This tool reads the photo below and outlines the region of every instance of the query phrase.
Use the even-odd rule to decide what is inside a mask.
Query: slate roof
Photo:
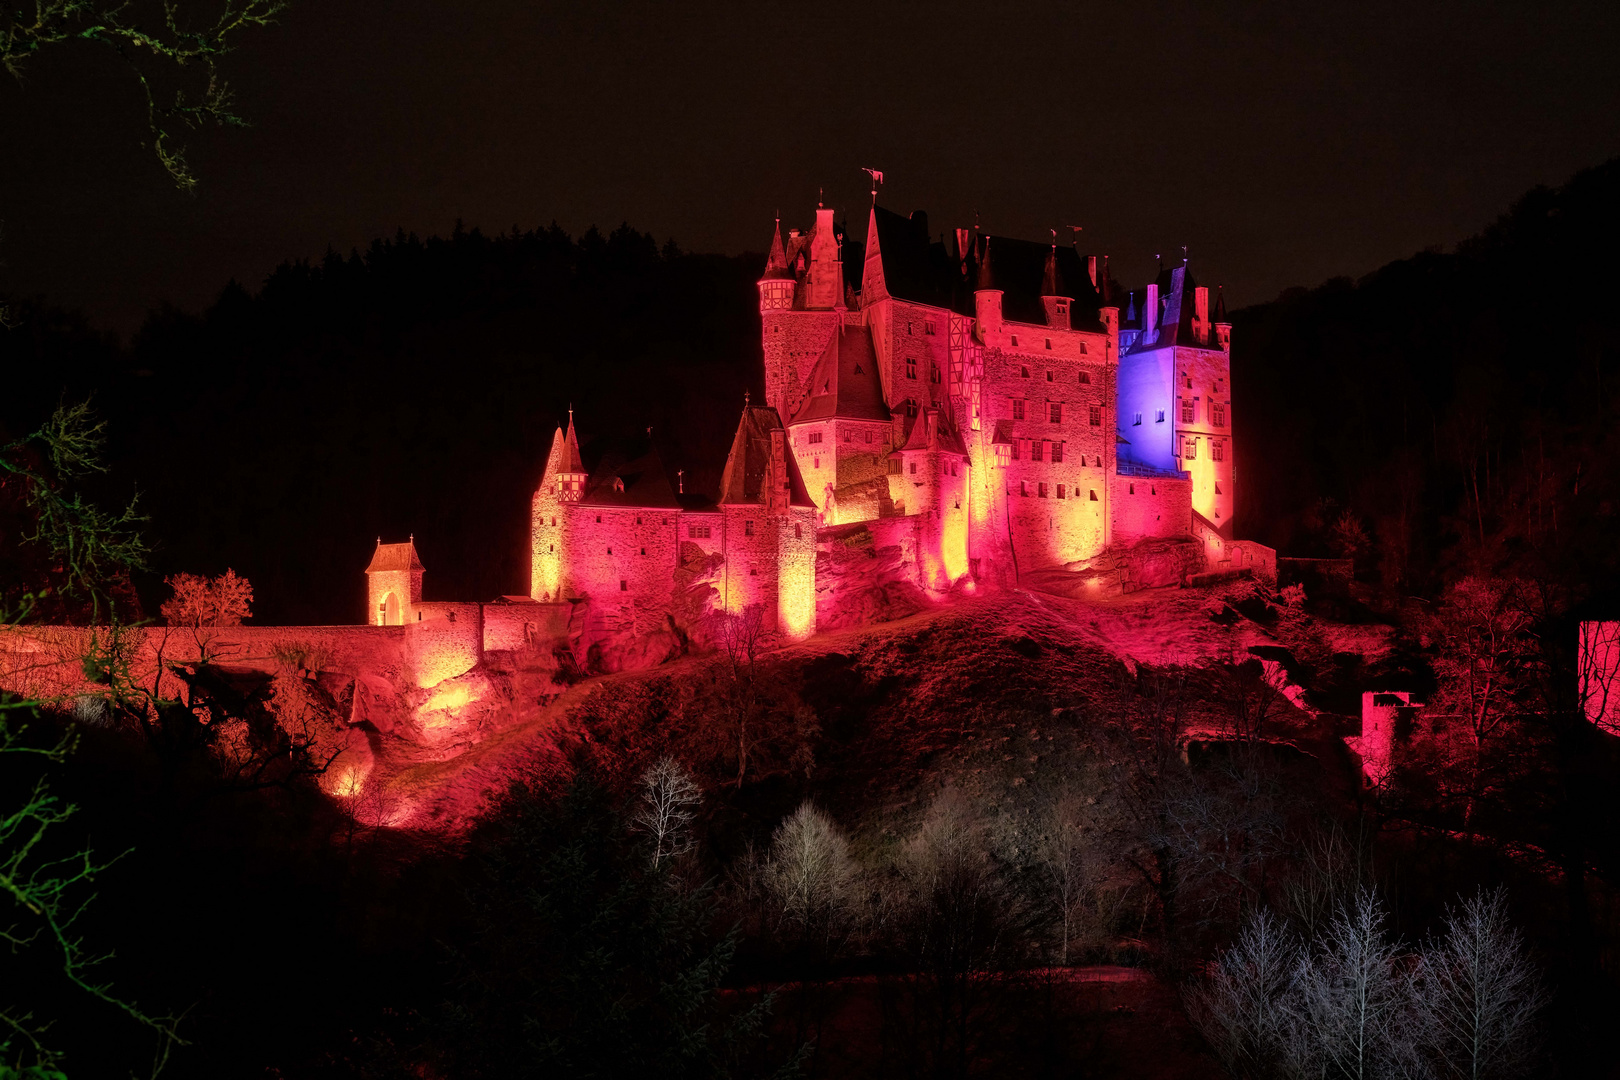
[[[761,503],[765,501],[765,484],[771,469],[772,431],[781,429],[785,441],[787,433],[775,408],[759,406],[746,406],[743,411],[723,474],[717,503],[726,504]],[[784,462],[787,473],[791,505],[814,508],[791,450],[785,447]]]
[[[845,326],[835,333],[814,367],[803,389],[805,398],[789,422],[796,423],[832,418],[861,420],[890,421],[891,415],[885,403],[869,328]]]
[[[929,234],[926,214],[919,210],[909,218],[875,205],[868,223],[877,230],[884,280],[888,293],[896,298],[972,314],[973,301],[962,261],[951,256],[942,240],[933,240]]]
[[[674,485],[660,455],[650,439],[604,441],[591,447],[600,456],[591,472],[580,502],[584,505],[662,509],[680,509]]]
[[[916,451],[942,451],[967,456],[965,444],[945,411],[934,407],[924,408],[914,421],[906,442],[899,452]]]
[[[379,542],[373,557],[365,572],[423,572],[424,568],[418,556],[413,542],[383,544]]]
[[[1098,315],[1103,299],[1092,282],[1086,260],[1071,246],[1045,244],[1008,237],[986,235],[978,241],[974,259],[977,287],[1002,290],[1002,314],[1007,320],[1046,325],[1045,305],[1040,297],[1047,295],[1070,295],[1070,329],[1100,332],[1103,328]],[[1063,292],[1046,291],[1053,286],[1067,290]]]

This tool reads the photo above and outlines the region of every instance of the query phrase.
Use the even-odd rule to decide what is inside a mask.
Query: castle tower
[[[421,590],[424,568],[417,555],[413,537],[406,543],[384,544],[379,540],[372,560],[366,569],[368,592],[368,624],[376,626],[402,625],[418,620],[417,607],[421,602]]]
[[[765,383],[765,404],[787,417],[798,405],[797,397],[810,367],[822,353],[830,336],[841,323],[844,300],[841,255],[830,208],[818,208],[816,228],[807,236],[793,229],[784,245],[778,218],[764,275],[758,282]]]
[[[968,499],[970,458],[965,445],[952,426],[947,411],[928,407],[916,418],[906,444],[889,455],[899,466],[889,475],[891,499],[904,505],[906,513],[919,517],[918,563],[924,588],[944,590],[969,572],[969,518]]]
[[[725,613],[737,615],[757,605],[770,628],[795,639],[808,636],[815,630],[815,536],[817,508],[806,489],[781,419],[774,407],[745,406],[722,477],[720,495],[724,552],[720,604]]]
[[[569,511],[580,501],[588,479],[581,458],[571,409],[567,430],[559,426],[555,433],[545,469],[531,504],[531,598],[543,602],[560,602],[564,597],[568,564],[566,538],[569,528]]]
[[[979,342],[988,344],[998,340],[1002,327],[1002,309],[1003,291],[996,287],[992,258],[990,238],[986,236],[982,243],[974,294],[976,325]]]

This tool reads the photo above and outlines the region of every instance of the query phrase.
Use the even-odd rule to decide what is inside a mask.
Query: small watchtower
[[[368,588],[368,624],[376,626],[403,625],[417,620],[416,609],[421,601],[421,591],[424,568],[417,554],[413,536],[405,543],[382,544],[380,537],[372,560],[366,569]]]

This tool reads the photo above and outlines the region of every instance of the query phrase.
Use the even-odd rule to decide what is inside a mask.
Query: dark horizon
[[[445,235],[459,220],[490,233],[557,223],[572,234],[625,222],[694,251],[763,251],[774,212],[807,226],[819,189],[859,235],[867,197],[863,166],[885,171],[884,203],[899,211],[928,210],[935,233],[962,224],[1035,239],[1080,223],[1084,251],[1111,255],[1117,277],[1134,286],[1187,244],[1202,281],[1225,284],[1233,307],[1270,300],[1284,289],[1363,272],[1479,232],[1519,194],[1620,154],[1620,135],[1603,120],[1620,109],[1620,85],[1602,59],[1620,26],[1615,9],[1571,4],[1553,11],[1457,4],[1334,12],[1036,10],[990,18],[965,3],[931,9],[928,18],[852,7],[807,19],[762,9],[629,7],[591,15],[511,2],[452,12],[417,0],[402,4],[292,5],[273,28],[245,36],[225,67],[249,130],[187,132],[186,145],[202,183],[194,197],[179,194],[140,140],[144,127],[124,70],[92,49],[44,54],[4,90],[14,134],[0,172],[0,293],[44,297],[127,335],[160,303],[198,311],[232,278],[254,290],[279,263],[359,247],[400,230]]]

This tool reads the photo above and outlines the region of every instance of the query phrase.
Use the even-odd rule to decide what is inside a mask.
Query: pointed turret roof
[[[1217,285],[1217,298],[1214,310],[1213,322],[1227,322],[1228,318],[1224,298],[1224,285]]]
[[[853,327],[845,326],[833,334],[826,348],[814,367],[805,386],[803,400],[788,422],[793,424],[836,417],[842,419],[889,421],[891,414],[884,400],[870,329],[862,325]]]
[[[380,539],[374,555],[366,569],[365,573],[384,572],[423,572],[424,568],[414,546],[414,540],[402,543],[382,544]]]
[[[744,408],[722,477],[718,503],[725,504],[768,503],[773,490],[785,490],[790,506],[814,508],[815,504],[808,494],[791,449],[786,446],[787,432],[775,408],[749,405]],[[784,450],[779,463],[773,453],[773,433],[780,430]]]
[[[996,281],[991,252],[991,237],[985,236],[980,239],[978,262],[975,284],[976,291],[994,290],[998,287]]]
[[[780,228],[780,218],[776,218],[768,261],[762,280],[792,279],[795,275],[790,267],[782,239]]]
[[[561,472],[582,473],[586,471],[581,457],[575,426],[572,407],[570,407],[568,424],[564,441],[563,454]]]

